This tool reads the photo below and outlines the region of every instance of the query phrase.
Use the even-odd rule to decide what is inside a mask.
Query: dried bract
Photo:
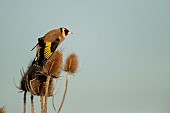
[[[23,91],[27,91],[27,86],[26,88],[27,81],[26,76],[22,76],[22,79],[21,80],[19,89]]]

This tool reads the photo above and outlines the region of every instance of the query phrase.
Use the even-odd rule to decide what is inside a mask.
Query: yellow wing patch
[[[45,59],[49,59],[53,53],[52,51],[51,53],[51,42],[46,42],[45,48],[44,51],[44,55]]]

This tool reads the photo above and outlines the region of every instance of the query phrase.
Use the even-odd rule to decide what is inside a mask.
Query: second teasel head
[[[55,77],[55,78],[59,77],[60,74],[62,69],[63,60],[63,56],[62,51],[55,51],[53,54],[47,61],[43,67],[43,73],[44,71],[45,75]]]

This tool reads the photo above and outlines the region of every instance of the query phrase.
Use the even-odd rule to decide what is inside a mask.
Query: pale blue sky
[[[75,52],[79,55],[81,71],[75,77],[71,76],[67,97],[61,113],[170,113],[170,27],[170,0],[86,0],[82,1],[78,0],[53,0],[44,1],[40,0],[32,1],[17,0],[13,1],[5,0],[0,0],[0,46],[1,50],[0,61],[0,105],[6,105],[6,111],[9,113],[22,113],[23,111],[22,102],[23,94],[18,93],[18,91],[15,87],[13,81],[13,77],[18,84],[21,78],[19,70],[22,68],[26,69],[30,61],[35,55],[35,51],[30,51],[36,43],[38,38],[42,36],[49,30],[63,26],[68,28],[75,34],[70,36],[69,36],[61,46],[64,50],[64,56],[67,56],[70,52]],[[60,90],[56,99],[55,103],[57,107],[62,97],[65,80],[63,78]],[[39,97],[35,97],[35,112],[40,113],[40,108]],[[27,113],[30,113],[30,96],[28,93],[27,98]],[[51,101],[49,98],[49,113],[55,113],[51,106]],[[61,74],[65,77],[65,72]]]

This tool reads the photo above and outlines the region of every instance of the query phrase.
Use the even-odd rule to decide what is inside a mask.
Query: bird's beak
[[[68,35],[73,34],[73,33],[69,31],[68,34]]]

